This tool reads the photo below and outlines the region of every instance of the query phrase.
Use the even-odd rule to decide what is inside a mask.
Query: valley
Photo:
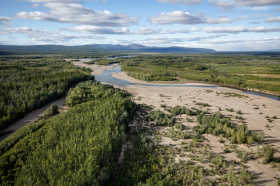
[[[44,60],[42,70],[48,70],[54,64],[68,64],[67,69],[61,71],[80,73],[86,79],[93,79],[97,81],[85,80],[64,90],[68,91],[67,95],[29,114],[19,121],[25,125],[14,123],[17,127],[10,125],[3,130],[9,131],[11,127],[16,131],[0,143],[1,184],[67,184],[71,183],[78,184],[119,185],[155,185],[159,184],[188,185],[278,185],[280,177],[280,139],[279,135],[280,125],[280,102],[277,97],[263,94],[257,95],[238,89],[181,78],[148,81],[130,76],[131,71],[126,71],[123,67],[142,56],[127,57],[115,57],[111,59],[107,56],[80,60],[70,58],[66,61]],[[39,66],[40,62],[35,60],[26,59],[31,65],[25,69],[33,72],[32,65]],[[142,71],[142,76],[147,77],[145,72],[152,73],[147,69]],[[58,111],[52,111],[54,103],[59,107]],[[169,68],[169,73],[177,72],[176,69]],[[278,81],[273,89],[278,90]],[[198,69],[191,73],[201,73]],[[23,63],[16,59],[16,64]],[[271,81],[278,76],[266,80]],[[107,82],[108,77],[114,79]],[[8,62],[2,62],[3,67]]]

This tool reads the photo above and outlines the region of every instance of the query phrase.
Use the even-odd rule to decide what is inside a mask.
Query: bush
[[[166,114],[159,110],[152,112],[150,116],[151,120],[155,122],[156,125],[165,126],[173,126],[175,121],[175,118],[167,114]]]
[[[58,109],[58,105],[56,104],[52,104],[51,106],[44,111],[44,116],[49,117],[55,115],[59,113]]]
[[[273,159],[274,154],[274,150],[268,146],[264,146],[263,148],[264,156],[264,162],[265,164],[271,162]]]
[[[241,114],[240,115],[243,113],[241,112],[243,111],[239,110],[238,109],[237,114]]]
[[[248,136],[247,140],[247,144],[250,146],[253,144],[254,140],[253,136]]]

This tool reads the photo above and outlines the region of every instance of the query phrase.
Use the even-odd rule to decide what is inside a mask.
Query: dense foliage
[[[274,150],[270,147],[269,146],[265,146],[263,147],[264,157],[264,161],[262,162],[267,163],[268,163],[272,161],[273,159],[274,154]]]
[[[82,82],[78,84],[75,88],[71,88],[68,93],[66,100],[66,105],[71,106],[73,106],[79,104],[83,102],[87,102],[89,100],[101,100],[117,95],[122,97],[126,97],[127,93],[118,89],[114,89],[112,85],[102,85],[98,82],[90,81],[85,81],[87,82]]]
[[[13,134],[12,138],[18,141],[13,147],[6,148],[2,147],[4,153],[0,158],[0,169],[1,185],[11,184],[24,185],[96,185],[103,184],[109,181],[113,173],[121,148],[123,136],[125,131],[128,119],[133,115],[134,105],[123,91],[114,89],[108,86],[104,86],[92,81],[88,81],[79,85],[78,87],[96,87],[91,94],[102,92],[105,95],[111,95],[100,97],[89,97],[84,103],[78,104],[71,108],[65,113],[54,116],[47,120],[34,131],[27,132],[31,126],[33,129],[35,124],[27,126],[19,132],[27,134],[25,136],[17,137]],[[9,138],[4,141],[4,144],[9,145],[7,142]],[[73,95],[74,90],[69,94]]]
[[[275,56],[240,55],[225,55],[219,54],[205,55],[201,54],[199,55],[143,55],[130,58],[123,62],[122,63],[122,70],[128,73],[129,76],[146,81],[171,81],[176,80],[185,82],[189,80],[225,85],[240,88],[247,88],[258,89],[264,91],[269,91],[280,95],[280,57],[275,55]]]
[[[63,96],[70,87],[84,80],[94,79],[94,77],[89,74],[89,69],[80,69],[69,62],[63,60],[49,59],[37,59],[21,59],[5,60],[0,61],[0,129],[8,125],[12,122],[22,117],[29,112],[46,104],[51,101]]]
[[[163,126],[173,126],[175,121],[175,118],[167,114],[166,114],[159,110],[152,112],[150,116],[151,120],[155,122],[156,125]]]
[[[223,118],[222,114],[219,112],[217,112],[212,115],[205,115],[205,113],[202,113],[196,116],[196,119],[199,124],[202,124],[195,127],[196,132],[200,134],[212,134],[216,136],[228,138],[232,144],[242,144],[246,143],[251,146],[254,141],[257,141],[261,143],[263,141],[263,137],[264,135],[262,131],[257,131],[249,132],[248,128],[245,124],[234,127],[228,118]]]

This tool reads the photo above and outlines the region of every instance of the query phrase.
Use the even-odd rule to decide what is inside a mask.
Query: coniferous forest
[[[16,133],[21,133],[25,135],[12,136],[1,143],[1,156],[0,160],[1,172],[1,181],[3,185],[47,185],[93,185],[103,184],[109,181],[113,173],[122,144],[122,139],[127,128],[128,120],[132,118],[134,110],[134,103],[130,101],[126,93],[111,86],[105,85],[92,81],[87,81],[79,84],[76,88],[70,90],[67,97],[67,103],[70,107],[69,111],[39,122],[26,126]],[[4,148],[14,141],[18,141],[12,147]]]
[[[92,79],[95,78],[89,74],[89,69],[79,69],[70,63],[63,60],[49,58],[35,59],[27,59],[23,57],[14,59],[4,58],[0,61],[0,85],[1,83],[0,92],[0,129],[1,129],[7,126],[11,123],[22,117],[29,112],[65,95],[66,91],[71,87],[81,81]]]

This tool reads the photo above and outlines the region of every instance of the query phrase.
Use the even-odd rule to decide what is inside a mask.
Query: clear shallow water
[[[95,77],[95,80],[100,82],[109,83],[113,85],[115,85],[121,87],[125,87],[131,85],[136,85],[149,86],[166,87],[194,87],[211,88],[215,88],[219,86],[213,86],[193,85],[172,85],[154,84],[148,84],[134,83],[124,80],[113,77],[111,73],[112,72],[118,73],[121,72],[121,67],[119,66],[113,69],[103,71],[105,72],[101,75],[95,75],[92,73]]]
[[[112,72],[118,73],[121,72],[121,67],[119,66],[113,69],[103,71],[105,72],[101,75],[94,75],[93,73],[91,74],[95,76],[95,80],[101,82],[107,83],[121,87],[126,87],[130,85],[152,86],[159,87],[198,87],[205,88],[214,89],[222,86],[211,85],[207,86],[199,85],[183,85],[185,84],[179,85],[171,85],[153,84],[148,84],[134,83],[124,80],[113,77],[111,73]],[[241,90],[243,93],[248,94],[255,95],[272,99],[279,101],[280,101],[280,97],[267,94],[250,91],[247,91]]]

